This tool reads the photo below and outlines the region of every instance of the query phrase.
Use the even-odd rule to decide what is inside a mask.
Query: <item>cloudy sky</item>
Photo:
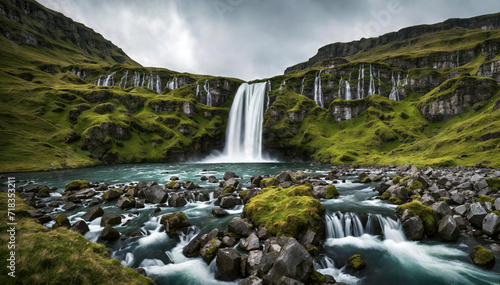
[[[496,0],[387,0],[225,0],[36,0],[42,4],[88,26],[123,49],[129,56],[144,66],[168,68],[175,71],[235,77],[249,80],[282,74],[285,68],[308,59],[314,55],[320,47],[333,42],[346,42],[398,30],[407,26],[440,22],[449,18],[464,18],[491,13],[500,12],[500,1]]]

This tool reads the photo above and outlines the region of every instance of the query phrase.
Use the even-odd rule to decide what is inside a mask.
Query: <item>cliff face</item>
[[[342,57],[349,57],[361,52],[365,51],[394,42],[393,48],[398,48],[410,46],[414,43],[411,40],[403,43],[396,43],[419,37],[426,34],[431,34],[455,28],[476,29],[491,30],[500,28],[500,13],[496,14],[487,15],[466,19],[450,19],[442,23],[431,25],[422,25],[405,28],[399,31],[386,34],[376,38],[363,39],[347,43],[335,43],[324,46],[319,49],[317,54],[305,62],[289,67],[285,70],[285,74],[295,70],[300,70],[312,67],[316,64],[326,59]]]

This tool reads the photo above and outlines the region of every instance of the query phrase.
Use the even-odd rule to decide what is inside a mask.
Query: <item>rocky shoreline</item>
[[[313,260],[320,252],[325,239],[325,212],[323,206],[313,201],[336,198],[339,194],[334,185],[344,176],[355,176],[358,183],[372,183],[379,195],[376,199],[382,199],[398,205],[396,213],[400,218],[405,235],[410,241],[436,237],[445,242],[456,242],[462,233],[480,239],[489,244],[489,248],[477,246],[470,253],[471,262],[486,268],[493,268],[495,261],[492,252],[500,252],[500,169],[462,167],[446,168],[419,168],[409,165],[398,167],[393,166],[360,168],[349,166],[337,166],[326,175],[310,177],[303,171],[284,171],[275,177],[255,175],[250,180],[251,186],[244,187],[236,173],[227,172],[220,178],[209,176],[200,179],[220,186],[213,193],[214,204],[219,207],[212,210],[212,217],[223,217],[228,215],[228,210],[243,206],[243,214],[230,220],[225,231],[215,228],[207,233],[195,235],[183,250],[185,257],[201,257],[208,265],[216,258],[216,279],[227,281],[243,279],[239,284],[341,284],[331,276],[321,274],[315,270]],[[134,217],[134,213],[106,216],[99,205],[110,201],[123,210],[144,208],[146,204],[155,204],[157,212],[163,207],[182,207],[190,201],[208,201],[212,198],[208,193],[199,191],[200,186],[192,181],[181,182],[177,177],[171,177],[171,183],[160,185],[154,181],[114,185],[77,180],[68,183],[61,197],[44,204],[41,198],[49,196],[55,189],[40,185],[32,185],[19,189],[19,195],[26,199],[25,203],[36,208],[30,215],[41,223],[49,223],[56,212],[72,210],[82,206],[95,206],[71,226],[66,215],[62,213],[54,217],[51,228],[66,227],[83,234],[89,231],[88,223],[99,217],[104,228],[98,240],[104,243],[141,235],[137,230],[123,237],[113,226],[121,224],[125,215],[129,223]],[[193,226],[183,211],[161,216],[162,229],[173,239],[193,233]],[[364,267],[363,256],[355,254],[345,262],[351,271],[356,272]],[[282,220],[268,209],[267,201],[284,213]],[[263,219],[259,215],[259,211],[267,213]],[[139,267],[138,272],[145,274]]]

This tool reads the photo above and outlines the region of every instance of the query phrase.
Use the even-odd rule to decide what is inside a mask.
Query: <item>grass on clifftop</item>
[[[321,220],[325,210],[324,206],[316,199],[312,197],[312,189],[308,186],[302,185],[300,186],[293,186],[285,189],[281,188],[267,188],[263,189],[261,194],[253,197],[245,206],[243,211],[244,215],[252,221],[257,226],[265,226],[271,234],[276,236],[282,234],[290,236],[297,236],[298,233],[305,232],[309,228],[317,233],[323,230],[317,227],[322,224]]]
[[[89,241],[79,234],[65,228],[59,228],[55,230],[50,230],[31,219],[25,211],[30,209],[20,198],[16,198],[16,241],[15,245],[16,259],[16,268],[15,279],[11,279],[7,274],[9,272],[6,266],[2,266],[0,270],[0,284],[7,284],[64,284],[153,284],[152,280],[137,273],[132,269],[124,267],[117,259],[111,259],[108,250],[105,246]],[[0,226],[0,242],[4,245],[0,249],[0,255],[4,261],[10,256],[7,246],[10,237],[7,232],[8,227],[3,222]],[[0,216],[3,221],[7,221],[7,193],[0,193]]]

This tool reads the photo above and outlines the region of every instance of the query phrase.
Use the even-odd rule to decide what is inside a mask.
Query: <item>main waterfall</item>
[[[225,147],[223,151],[220,155],[212,155],[203,161],[211,163],[224,162],[268,162],[269,160],[264,159],[262,151],[262,128],[264,117],[267,86],[267,82],[249,84],[245,83],[241,84],[236,94],[230,110],[226,132]]]

